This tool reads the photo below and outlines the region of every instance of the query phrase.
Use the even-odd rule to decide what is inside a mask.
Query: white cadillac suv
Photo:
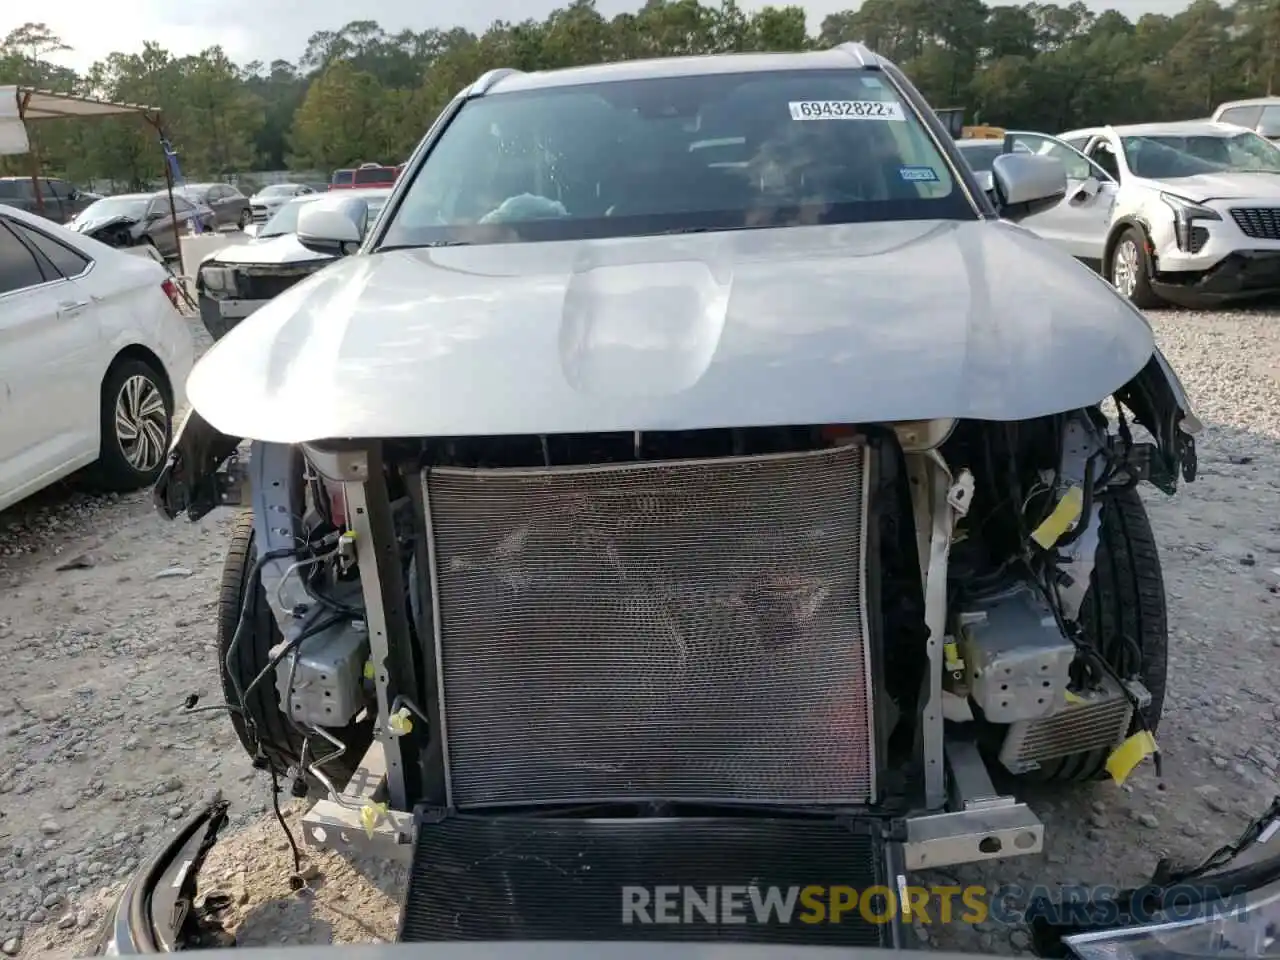
[[[1119,291],[1140,307],[1156,306],[1165,301],[1194,306],[1280,291],[1280,148],[1250,130],[1207,120],[1083,129],[1062,134],[1061,139],[1085,153],[1120,183],[1105,249],[1103,270]]]

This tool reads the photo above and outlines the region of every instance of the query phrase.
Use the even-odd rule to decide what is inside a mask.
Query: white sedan
[[[88,478],[97,488],[124,491],[152,484],[166,460],[175,409],[184,402],[185,382],[194,360],[194,344],[188,323],[178,310],[181,294],[167,270],[153,260],[118,250],[13,208],[0,205],[0,511],[81,468],[89,467]]]

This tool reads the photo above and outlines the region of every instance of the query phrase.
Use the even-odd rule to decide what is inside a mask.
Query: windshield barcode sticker
[[[939,178],[935,170],[927,166],[905,166],[900,168],[900,176],[902,180],[909,182],[938,182]]]
[[[790,102],[788,106],[793,120],[884,120],[905,122],[905,115],[901,104],[897,102],[873,100],[874,101],[808,101]]]

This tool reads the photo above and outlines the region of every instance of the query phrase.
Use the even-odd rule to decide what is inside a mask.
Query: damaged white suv
[[[994,209],[927,104],[896,68],[857,44],[821,52],[639,61],[544,73],[492,72],[455,97],[420,144],[377,222],[367,229],[362,200],[304,207],[297,238],[312,249],[352,254],[285,291],[215,344],[188,380],[192,407],[155,494],[165,515],[198,517],[219,505],[247,504],[227,561],[219,635],[226,698],[241,741],[258,762],[320,798],[306,819],[308,838],[348,849],[362,844],[413,859],[402,939],[672,939],[671,926],[623,927],[617,898],[621,884],[841,884],[899,890],[907,870],[1040,851],[1044,829],[1027,805],[994,789],[987,768],[1064,783],[1117,775],[1151,752],[1165,694],[1168,633],[1160,562],[1137,485],[1148,480],[1167,491],[1195,474],[1195,416],[1141,314],[1084,265],[1008,221],[1061,200],[1066,176],[1056,159],[1011,153],[993,162]],[[893,945],[905,909],[883,924],[854,917],[815,927],[720,920],[680,927],[679,938]]]

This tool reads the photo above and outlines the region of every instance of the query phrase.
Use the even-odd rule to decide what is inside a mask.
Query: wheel
[[[219,674],[225,701],[236,706],[237,684],[243,692],[270,661],[270,650],[283,640],[260,579],[247,583],[256,555],[252,512],[244,512],[235,523],[222,572],[217,620]],[[267,677],[250,693],[244,706],[257,732],[256,741],[241,713],[228,711],[238,739],[250,756],[257,758],[259,745],[263,756],[281,773],[300,762],[304,737],[282,712],[274,678]],[[348,782],[373,741],[373,716],[328,731],[348,746],[345,753],[322,766],[322,771],[340,790]],[[236,649],[229,668],[234,672],[235,684],[228,672],[227,659],[243,610],[247,618],[247,628]],[[309,757],[323,756],[334,748],[326,741],[312,742]],[[307,783],[314,796],[326,796],[324,786],[308,774]]]
[[[1131,226],[1121,234],[1112,251],[1109,268],[1109,278],[1117,291],[1139,308],[1150,308],[1160,306],[1164,302],[1151,290],[1149,261],[1145,251],[1145,238],[1140,230]]]
[[[250,210],[246,209],[240,215],[238,222],[238,228],[242,231],[246,229],[252,222],[252,214]]]
[[[1168,643],[1166,599],[1160,559],[1146,509],[1136,488],[1117,492],[1103,507],[1096,563],[1081,609],[1080,618],[1085,640],[1096,645],[1101,637],[1103,656],[1123,677],[1132,648],[1120,638],[1131,637],[1142,657],[1138,673],[1152,699],[1142,716],[1149,731],[1156,732],[1161,717],[1166,688]],[[1105,764],[1109,751],[1099,750],[1072,755],[1044,764],[1027,778],[1039,781],[1088,781],[1106,778]],[[1128,733],[1132,734],[1143,728],[1135,716]]]
[[[156,480],[165,462],[172,433],[172,397],[163,377],[148,362],[129,357],[113,364],[103,381],[101,396],[99,458],[87,473],[94,486],[120,492],[136,490],[148,486]]]

